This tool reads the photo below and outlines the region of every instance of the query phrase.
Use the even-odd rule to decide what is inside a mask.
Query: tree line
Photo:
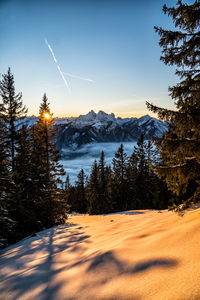
[[[168,207],[170,193],[168,191],[166,185],[163,180],[158,177],[154,169],[159,159],[157,151],[153,146],[152,141],[145,141],[143,133],[142,134],[133,150],[133,152],[129,158],[124,151],[123,143],[119,148],[115,154],[111,166],[105,164],[104,152],[102,151],[98,162],[95,160],[92,167],[90,175],[87,177],[83,169],[79,173],[74,187],[70,185],[69,177],[66,178],[65,189],[67,200],[70,206],[70,211],[75,211],[80,213],[99,214],[114,212],[133,209],[163,209]]]
[[[180,82],[169,88],[170,95],[174,101],[175,109],[160,108],[147,101],[147,106],[152,112],[157,113],[159,118],[168,122],[168,129],[161,138],[153,138],[152,141],[146,142],[143,135],[139,139],[131,156],[127,157],[122,144],[115,154],[111,166],[106,165],[103,151],[98,162],[94,162],[88,179],[83,170],[79,172],[75,186],[71,186],[68,175],[64,185],[61,179],[65,172],[59,162],[59,155],[55,142],[54,118],[50,111],[47,96],[44,94],[39,110],[39,117],[37,123],[28,128],[24,125],[19,126],[19,120],[26,116],[27,110],[22,101],[21,93],[16,94],[13,75],[9,69],[0,82],[0,235],[0,248],[34,232],[66,221],[68,210],[84,213],[97,214],[129,209],[158,208],[165,208],[171,204],[173,209],[182,210],[199,202],[200,196],[200,52],[199,48],[200,40],[200,2],[196,0],[191,4],[184,4],[179,0],[176,7],[163,7],[164,13],[171,17],[177,30],[165,30],[160,27],[154,27],[160,36],[160,45],[162,49],[161,60],[167,65],[177,66],[176,75],[180,76]]]
[[[37,123],[28,128],[26,125],[20,125],[20,122],[24,117],[27,112],[27,108],[23,105],[21,93],[16,94],[15,90],[14,77],[9,68],[7,73],[3,75],[0,84],[0,94],[2,101],[0,105],[0,248],[9,243],[14,242],[23,237],[48,227],[65,222],[67,217],[68,207],[62,187],[62,180],[59,178],[65,174],[63,167],[59,164],[59,153],[56,148],[55,139],[56,132],[53,127],[54,119],[50,111],[48,100],[46,94],[44,94],[39,110],[39,117]]]
[[[46,94],[44,94],[39,110],[39,116],[36,124],[27,126],[23,119],[28,111],[23,104],[21,93],[16,94],[15,90],[14,77],[9,68],[7,73],[3,75],[0,84],[0,94],[2,101],[0,105],[0,247],[41,230],[55,225],[64,223],[67,218],[67,212],[72,211],[93,214],[99,214],[131,209],[158,208],[156,209],[166,208],[168,204],[168,193],[165,185],[162,180],[158,178],[153,166],[159,157],[151,141],[145,141],[143,134],[138,141],[131,156],[127,157],[122,144],[116,153],[111,166],[105,164],[104,151],[99,160],[94,162],[89,179],[85,176],[84,169],[80,171],[75,186],[71,186],[68,175],[64,184],[62,180],[65,172],[59,162],[60,156],[55,144],[56,131],[54,125],[55,121],[51,112]],[[165,196],[161,195],[165,189]]]

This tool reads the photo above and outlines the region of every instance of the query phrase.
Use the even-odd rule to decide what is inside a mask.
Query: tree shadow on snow
[[[61,283],[53,284],[53,277],[67,267],[66,266],[56,267],[55,269],[55,263],[54,259],[55,255],[60,253],[66,250],[79,252],[84,251],[85,243],[89,243],[89,236],[79,229],[82,227],[74,228],[77,224],[66,224],[61,226],[51,228],[40,232],[34,237],[26,239],[4,250],[0,256],[0,268],[2,271],[0,277],[0,299],[6,299],[8,294],[13,295],[12,298],[9,295],[9,299],[22,299],[24,295],[30,294],[32,299],[55,300],[57,291],[61,288]],[[38,291],[34,297],[31,293],[35,289]],[[10,268],[9,274],[8,271],[4,274],[4,269]]]
[[[113,251],[108,251],[104,253],[95,252],[97,254],[85,255],[90,243],[89,236],[85,234],[82,227],[78,227],[74,224],[66,224],[61,226],[51,228],[38,233],[37,236],[24,240],[13,246],[4,250],[0,257],[0,266],[1,270],[0,281],[0,299],[5,299],[8,294],[14,296],[7,298],[12,300],[26,298],[29,293],[31,299],[54,300],[58,299],[56,294],[64,285],[67,292],[67,286],[70,286],[73,280],[79,280],[79,286],[75,292],[73,298],[69,298],[67,293],[63,299],[82,299],[81,295],[90,293],[93,289],[99,291],[103,289],[104,285],[117,278],[124,275],[129,275],[134,276],[151,270],[160,268],[165,269],[174,267],[178,264],[177,260],[170,258],[152,258],[131,264],[123,260],[119,259]],[[84,272],[80,278],[63,277],[60,281],[55,280],[56,275],[62,274],[62,271],[75,270],[79,265]],[[75,256],[75,263],[71,261],[70,254]],[[140,299],[139,295],[132,295],[132,299]],[[9,268],[9,272],[4,273],[5,268]],[[65,251],[67,251],[64,256],[60,255]],[[94,297],[89,299],[98,299]]]
[[[178,260],[170,258],[154,258],[141,261],[134,264],[133,265],[117,258],[115,254],[111,251],[107,251],[107,252],[100,254],[94,256],[78,262],[71,266],[71,268],[82,265],[87,264],[87,270],[85,274],[85,282],[84,279],[78,293],[75,297],[75,299],[81,299],[80,292],[85,293],[91,289],[95,289],[97,291],[102,290],[103,286],[108,283],[115,279],[119,279],[121,275],[122,276],[127,275],[136,276],[137,274],[147,272],[151,270],[160,268],[165,269],[177,266],[178,264]],[[132,295],[131,300],[140,299],[140,295]],[[125,296],[122,298],[126,300]],[[88,278],[93,278],[89,280]]]
[[[114,273],[111,274],[117,273],[116,274],[116,275],[129,274],[135,274],[146,271],[153,268],[166,268],[173,267],[177,265],[177,260],[173,259],[160,258],[156,259],[151,259],[140,262],[135,264],[136,265],[131,266],[125,262],[121,261],[117,258],[116,257],[112,251],[108,251],[108,252],[101,254],[100,254],[93,258],[89,264],[88,271],[94,271],[98,269],[102,268],[105,270],[106,268],[113,269]]]

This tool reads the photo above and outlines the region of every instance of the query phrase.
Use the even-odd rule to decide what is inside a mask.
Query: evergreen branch
[[[164,170],[168,169],[172,169],[179,168],[187,165],[185,164],[187,163],[182,163],[184,164],[179,164],[171,166],[156,166],[156,169],[159,169],[157,170],[162,169],[166,169]]]
[[[189,32],[194,32],[195,28],[199,27],[200,21],[199,14],[200,4],[199,0],[196,0],[192,5],[182,4],[182,0],[180,0],[176,3],[178,7],[174,7],[168,8],[165,4],[163,7],[163,12],[169,16],[171,16],[174,22],[176,27],[182,28],[188,31]]]
[[[181,80],[183,77],[187,77],[190,76],[192,78],[192,76],[195,76],[196,73],[197,75],[200,74],[200,69],[184,70],[179,70],[177,69],[175,73],[176,75],[180,76]],[[194,77],[193,77],[194,80],[196,78]]]
[[[147,108],[158,115],[159,119],[167,121],[171,120],[175,116],[182,114],[178,111],[170,110],[163,108],[158,107],[146,101],[146,104]]]

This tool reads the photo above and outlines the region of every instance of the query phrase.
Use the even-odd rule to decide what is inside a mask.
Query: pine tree
[[[15,149],[16,145],[17,133],[16,122],[18,118],[20,118],[24,117],[27,112],[27,110],[25,106],[23,106],[22,98],[22,94],[20,93],[16,94],[15,92],[14,77],[9,67],[8,70],[7,74],[2,75],[2,79],[0,82],[0,95],[2,99],[2,116],[5,122],[6,126],[7,134],[6,133],[7,138],[9,153],[11,161],[11,168],[13,172],[14,170]]]
[[[114,209],[117,210],[122,210],[127,209],[127,197],[128,193],[127,188],[126,172],[127,162],[127,156],[124,150],[123,144],[122,143],[115,154],[115,157],[114,157],[112,162],[113,166],[113,170],[112,191],[112,196],[114,204]]]
[[[71,186],[70,182],[70,178],[68,174],[66,177],[66,179],[64,183],[64,187],[66,190],[70,188]]]
[[[102,206],[100,200],[100,196],[99,177],[99,171],[98,166],[96,160],[95,160],[93,165],[92,168],[88,184],[87,191],[87,198],[89,203],[88,210],[89,214],[101,214],[102,212]]]
[[[136,180],[138,172],[137,169],[138,160],[136,154],[133,152],[129,158],[128,158],[126,170],[127,184],[127,201],[128,209],[137,209],[136,192]]]
[[[74,206],[74,201],[76,198],[75,193],[76,189],[75,187],[71,185],[70,180],[70,179],[69,175],[67,175],[65,180],[63,184],[63,189],[64,199],[66,199],[66,202],[70,211],[71,212],[75,211]]]
[[[36,128],[36,138],[37,148],[36,152],[40,155],[37,158],[40,165],[38,165],[38,169],[40,181],[39,184],[40,188],[39,191],[41,200],[39,204],[40,209],[41,213],[41,220],[45,227],[51,227],[52,225],[64,222],[67,215],[68,210],[68,206],[66,203],[66,199],[63,198],[63,191],[61,187],[62,183],[60,176],[64,176],[65,173],[63,168],[59,163],[60,155],[59,157],[59,152],[56,148],[55,139],[56,132],[54,128],[53,129],[54,120],[50,111],[48,100],[46,94],[44,94],[40,107],[39,116],[38,122]]]
[[[37,223],[38,221],[36,213],[36,187],[39,181],[35,182],[36,165],[33,170],[33,163],[30,134],[28,130],[24,124],[19,131],[18,135],[15,159],[15,170],[14,174],[15,188],[15,192],[13,195],[12,207],[10,208],[17,224],[17,231],[21,237],[25,236],[31,233],[36,230],[41,229]]]
[[[70,212],[78,212],[77,199],[78,195],[77,194],[77,190],[75,186],[71,186],[71,185],[66,189],[65,190],[65,198],[70,210]]]
[[[6,195],[6,193],[9,188],[10,181],[9,172],[9,160],[6,141],[6,133],[4,127],[4,122],[1,116],[0,117],[0,192],[1,198],[3,197],[7,198],[3,195]]]
[[[80,213],[86,213],[87,211],[87,207],[86,192],[86,187],[85,189],[86,181],[86,176],[83,169],[82,168],[77,177],[76,186],[76,195],[77,193],[76,202],[76,211]]]
[[[98,166],[99,172],[99,182],[100,200],[102,209],[102,213],[107,213],[111,211],[112,207],[111,199],[109,193],[109,183],[110,169],[106,167],[105,162],[104,151],[102,151],[101,154]]]
[[[6,140],[6,134],[4,126],[4,122],[1,116],[0,117],[0,248],[2,248],[8,244],[12,239],[10,238],[14,235],[12,233],[14,230],[15,225],[14,221],[10,218],[10,215],[8,209],[8,198],[10,195],[10,191],[11,181],[9,169],[9,161]]]
[[[144,134],[142,134],[137,142],[137,146],[134,147],[134,154],[137,158],[137,174],[135,183],[136,189],[136,195],[137,207],[140,208],[151,208],[152,206],[151,201],[152,203],[152,197],[151,190],[152,186],[149,179],[149,170],[147,156],[147,149],[144,137]]]
[[[134,151],[132,155],[135,160],[135,165],[137,165],[137,171],[135,177],[135,204],[137,208],[156,208],[154,209],[167,208],[164,205],[165,201],[160,200],[160,189],[162,186],[162,181],[158,177],[153,166],[157,163],[157,149],[154,149],[153,144],[152,146],[152,141],[145,141],[145,137],[143,133],[137,142],[137,146],[134,147]]]
[[[35,217],[35,221],[32,222],[33,227],[32,230],[34,231],[38,231],[43,229],[44,227],[43,216],[43,209],[41,208],[41,204],[43,201],[44,183],[44,179],[43,158],[41,154],[43,150],[41,143],[41,141],[38,134],[37,125],[32,125],[29,130],[29,146],[30,150],[29,158],[30,156],[29,167],[29,176],[31,184],[29,193],[31,194],[30,198],[34,206],[32,209],[33,216]]]
[[[200,2],[196,1],[192,4],[183,4],[182,1],[178,1],[177,6],[169,8],[165,5],[163,8],[164,13],[172,18],[177,29],[173,31],[155,27],[156,32],[160,35],[160,45],[163,49],[161,59],[167,65],[177,65],[176,74],[179,76],[181,81],[176,85],[169,88],[170,94],[176,106],[176,110],[171,110],[157,107],[147,102],[147,107],[158,115],[162,120],[170,120],[168,130],[159,141],[157,139],[157,146],[161,149],[160,154],[162,163],[158,169],[160,176],[163,176],[170,190],[175,194],[176,204],[183,203],[183,207],[189,206],[198,201],[200,196],[200,72],[199,68],[200,56],[199,46],[200,40]]]

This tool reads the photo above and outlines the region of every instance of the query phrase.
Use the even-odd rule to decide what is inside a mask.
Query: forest
[[[122,144],[116,153],[111,166],[106,165],[103,150],[98,162],[94,161],[90,176],[86,177],[84,170],[80,170],[75,186],[71,186],[69,177],[67,174],[65,182],[61,181],[66,172],[59,163],[60,156],[55,143],[56,132],[53,115],[50,110],[47,96],[44,94],[39,110],[39,117],[36,125],[27,128],[24,124],[19,126],[18,120],[23,119],[28,109],[23,105],[21,93],[15,94],[14,77],[9,68],[7,73],[3,77],[1,84],[4,102],[1,106],[1,147],[0,151],[1,163],[1,200],[0,204],[1,240],[1,247],[36,232],[65,222],[69,212],[100,214],[121,211],[121,210],[150,208],[157,209],[167,208],[169,195],[166,185],[157,175],[153,166],[158,163],[158,154],[152,141],[145,141],[142,134],[131,156],[127,157]]]
[[[24,125],[18,127],[18,120],[24,118],[28,111],[22,100],[22,93],[15,93],[15,85],[14,76],[9,67],[7,73],[3,74],[0,81],[0,208],[0,249],[36,232],[65,222],[69,212],[96,214],[101,214],[133,209],[159,209],[170,208],[179,211],[191,207],[199,201],[200,193],[200,74],[199,70],[200,60],[199,1],[185,6],[180,0],[176,8],[163,7],[164,13],[172,17],[177,30],[173,31],[155,27],[156,32],[160,35],[160,45],[162,49],[161,60],[167,65],[177,67],[176,73],[181,81],[168,90],[174,102],[175,110],[158,107],[147,101],[147,108],[158,115],[160,119],[168,122],[168,129],[161,138],[153,138],[146,142],[143,135],[139,138],[131,156],[127,156],[121,144],[110,166],[105,164],[105,159],[103,151],[98,161],[94,161],[89,178],[85,175],[84,170],[80,170],[75,186],[70,186],[70,179],[67,175],[64,183],[61,178],[65,175],[63,167],[59,162],[60,156],[55,144],[56,131],[54,127],[54,119],[47,96],[44,93],[39,110],[39,116],[37,124],[28,128]]]

